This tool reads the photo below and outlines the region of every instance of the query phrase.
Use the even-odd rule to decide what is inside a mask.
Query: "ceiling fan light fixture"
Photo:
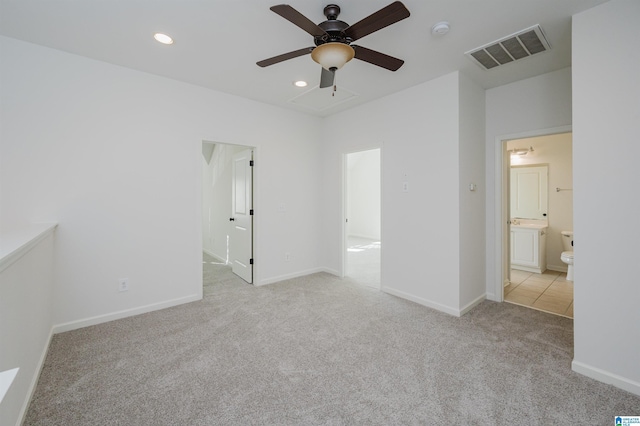
[[[314,61],[318,63],[327,70],[334,70],[339,69],[352,59],[354,58],[355,52],[353,48],[347,44],[338,42],[329,42],[316,47],[311,53],[311,56]]]

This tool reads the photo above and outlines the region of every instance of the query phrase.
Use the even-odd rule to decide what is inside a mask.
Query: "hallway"
[[[357,282],[371,287],[380,288],[381,283],[380,274],[381,256],[380,258],[381,248],[381,241],[351,236],[348,237],[347,262],[345,275]]]

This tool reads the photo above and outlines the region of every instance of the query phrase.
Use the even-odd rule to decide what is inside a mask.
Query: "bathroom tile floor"
[[[573,319],[573,281],[566,281],[566,273],[548,270],[541,274],[511,269],[511,283],[504,287],[504,300],[508,302],[563,316]]]

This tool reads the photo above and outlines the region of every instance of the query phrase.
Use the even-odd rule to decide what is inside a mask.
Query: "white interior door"
[[[232,180],[232,210],[230,220],[231,226],[229,246],[229,255],[233,272],[249,283],[252,283],[253,274],[252,235],[253,221],[252,190],[253,174],[252,149],[247,149],[233,155]]]

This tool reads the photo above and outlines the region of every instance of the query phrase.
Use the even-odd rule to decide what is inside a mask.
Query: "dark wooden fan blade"
[[[283,61],[301,56],[308,54],[315,48],[313,47],[306,47],[308,48],[301,49],[283,54],[270,58],[257,62],[257,66],[264,67],[269,66]]]
[[[308,33],[315,37],[320,37],[328,34],[323,29],[289,5],[283,4],[273,6],[269,9],[281,16]]]
[[[404,64],[403,60],[360,46],[353,45],[351,46],[355,51],[355,58],[387,69],[392,71],[396,71],[398,69]]]
[[[410,13],[401,1],[396,1],[354,24],[344,30],[344,35],[354,41],[410,16]]]
[[[322,88],[331,87],[334,83],[335,71],[331,71],[327,70],[324,68],[322,68],[320,83],[319,87]]]

